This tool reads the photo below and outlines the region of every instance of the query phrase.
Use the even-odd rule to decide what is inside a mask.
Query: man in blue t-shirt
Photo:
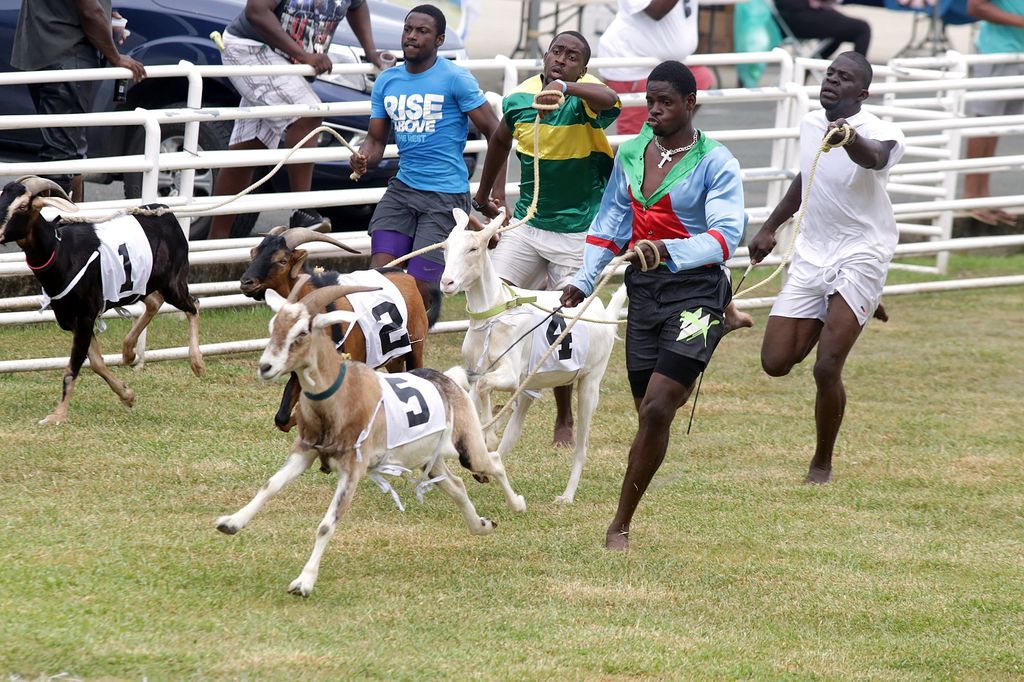
[[[465,69],[437,56],[438,48],[444,43],[446,22],[443,12],[431,5],[419,5],[407,14],[402,36],[404,65],[384,71],[377,79],[371,97],[371,115],[367,139],[351,160],[353,169],[360,174],[379,163],[392,128],[400,154],[400,169],[378,204],[370,223],[372,267],[379,267],[398,257],[445,240],[454,226],[453,207],[470,212],[468,170],[463,157],[469,119],[488,140],[498,128],[498,121],[474,77]],[[408,260],[407,270],[416,280],[425,303],[429,306],[444,267],[443,251],[438,249]]]

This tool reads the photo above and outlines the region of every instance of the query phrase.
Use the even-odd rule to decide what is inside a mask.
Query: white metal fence
[[[905,160],[893,169],[889,188],[894,197],[912,200],[893,202],[902,234],[931,241],[923,244],[901,244],[898,255],[935,255],[935,266],[903,266],[913,269],[944,274],[946,254],[959,249],[1024,244],[1024,236],[968,240],[951,240],[954,214],[976,208],[1024,206],[1024,195],[959,200],[956,195],[957,176],[964,171],[1021,169],[1024,155],[962,160],[960,146],[965,136],[1024,134],[1024,116],[969,118],[964,115],[964,103],[973,99],[1019,98],[1024,91],[1024,77],[966,78],[968,65],[994,61],[1024,61],[1024,55],[962,55],[951,52],[943,57],[897,60],[876,68],[872,94],[883,98],[865,108],[896,122],[908,136]],[[146,140],[144,154],[61,162],[0,164],[0,175],[142,172],[142,204],[156,201],[208,215],[257,212],[304,207],[372,204],[379,200],[384,188],[372,188],[250,195],[217,209],[212,206],[225,198],[193,196],[194,170],[239,166],[264,166],[279,163],[290,150],[229,151],[197,149],[200,122],[259,117],[369,115],[369,102],[249,108],[202,107],[204,79],[231,76],[243,67],[194,65],[183,61],[180,65],[147,67],[149,78],[187,78],[187,108],[50,116],[0,116],[1,129],[53,126],[143,126]],[[763,127],[714,130],[714,121],[703,120],[706,134],[724,143],[751,142],[765,145],[768,166],[743,168],[744,183],[766,183],[764,203],[746,206],[752,226],[764,221],[798,171],[798,127],[801,116],[816,105],[817,85],[804,85],[808,71],[824,69],[828,62],[793,58],[788,52],[778,49],[765,53],[694,55],[688,63],[716,66],[766,62],[777,69],[776,83],[765,87],[714,90],[700,93],[699,102],[724,107],[768,102],[774,111]],[[191,264],[245,262],[257,238],[190,243]],[[504,94],[511,91],[524,75],[541,69],[538,61],[499,58],[459,62],[476,73],[495,72],[502,74]],[[0,74],[0,85],[73,79],[113,79],[131,76],[124,68]],[[204,309],[254,304],[239,294],[237,281],[192,285]],[[0,325],[50,321],[53,315],[25,309],[38,308],[39,296],[0,299]],[[301,149],[290,156],[288,163],[346,160],[350,153],[341,146]],[[160,125],[184,124],[184,143],[182,152],[160,153]],[[65,358],[0,362],[0,372],[63,367]],[[21,252],[0,254],[0,277],[29,274]],[[160,171],[180,171],[180,194],[172,197],[157,197],[157,181]],[[134,200],[83,203],[82,216],[98,216],[139,203]],[[249,351],[260,347],[260,339],[206,347],[208,353]],[[590,68],[613,65],[656,65],[653,59],[608,60],[594,58]],[[260,67],[260,73],[312,75],[310,66]],[[886,290],[890,293],[948,289],[949,283],[935,282]],[[335,65],[334,74],[368,73],[369,65]],[[347,242],[368,252],[369,240],[364,233],[346,235]],[[994,278],[963,286],[1020,284],[1019,278]],[[176,348],[147,354],[148,359],[187,357]],[[740,248],[728,265],[741,268],[747,264],[746,249]],[[643,104],[643,94],[623,95],[623,104]],[[469,141],[467,152],[484,152],[485,141]],[[465,323],[449,323],[434,331],[465,330]],[[744,301],[744,307],[768,305],[771,298]],[[518,195],[518,186],[511,183],[506,190],[510,199]],[[314,253],[332,248],[319,243],[307,246]],[[610,136],[613,147],[629,136]],[[390,145],[384,155],[397,157],[397,149]],[[491,92],[489,99],[497,105],[501,97]],[[128,309],[139,315],[141,304]]]

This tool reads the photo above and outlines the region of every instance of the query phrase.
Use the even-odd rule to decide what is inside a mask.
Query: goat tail
[[[439,287],[436,283],[432,283],[429,290],[431,301],[429,308],[426,310],[428,323],[428,329],[432,329],[440,318],[442,302],[443,298]]]
[[[611,322],[618,322],[620,314],[628,297],[625,284],[622,284],[613,294],[605,310],[605,319]]]
[[[463,366],[453,366],[444,372],[444,374],[463,390],[469,393],[470,385],[468,374]]]

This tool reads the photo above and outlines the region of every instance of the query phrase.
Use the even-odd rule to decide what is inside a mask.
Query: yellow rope
[[[835,148],[844,146],[850,143],[856,135],[855,129],[847,123],[840,128],[827,130],[820,147],[812,163],[808,176],[800,209],[795,226],[782,261],[774,271],[765,279],[734,294],[733,298],[740,298],[765,285],[774,279],[791,260],[795,247],[796,240],[801,228],[816,170],[821,155],[830,151]],[[751,262],[741,278],[740,285],[756,264]],[[844,135],[837,143],[831,143],[830,140],[838,131]]]
[[[535,215],[540,191],[540,182],[539,163],[540,155],[539,134],[542,111],[552,111],[558,109],[564,102],[564,96],[562,92],[557,90],[543,90],[534,97],[532,106],[537,112],[534,123],[533,145],[534,149],[534,167],[533,171],[534,181],[534,191],[532,200],[523,218],[512,222],[498,230],[498,234],[515,228],[529,221]],[[425,247],[399,257],[387,263],[385,267],[396,266],[416,256],[444,247],[445,241]],[[549,104],[540,102],[539,98],[545,95],[557,97],[557,103]]]

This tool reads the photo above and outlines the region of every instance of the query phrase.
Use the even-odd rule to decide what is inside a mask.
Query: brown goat
[[[217,518],[216,529],[230,535],[243,529],[266,502],[319,459],[322,467],[338,474],[337,490],[316,533],[313,552],[300,574],[288,587],[290,593],[308,597],[317,579],[322,556],[342,514],[351,506],[359,481],[365,476],[395,475],[398,470],[424,474],[420,486],[427,489],[434,483],[455,501],[471,534],[492,533],[496,523],[478,514],[461,479],[449,469],[446,460],[456,459],[480,481],[495,479],[503,489],[508,506],[518,513],[526,510],[525,500],[512,489],[499,455],[487,450],[477,414],[467,393],[449,377],[430,368],[394,375],[379,374],[362,363],[340,360],[324,328],[342,321],[351,322],[353,315],[344,311],[322,312],[328,302],[354,288],[338,286],[317,290],[298,301],[294,291],[287,301],[268,291],[267,300],[276,313],[271,323],[271,338],[259,362],[258,377],[268,381],[294,371],[301,379],[298,433],[284,466],[263,485],[252,500],[234,514]],[[392,394],[400,407],[390,409],[384,394]],[[400,425],[393,430],[393,416]]]
[[[326,242],[353,253],[357,252],[333,237],[304,228],[274,227],[251,252],[251,263],[240,279],[240,289],[246,296],[261,300],[269,289],[284,297],[290,296],[301,275],[310,275],[297,294],[303,297],[317,289],[338,284],[339,273],[333,271],[315,272],[307,262],[308,252],[298,246],[313,241]],[[439,315],[441,296],[433,296],[435,304],[426,310],[414,278],[400,269],[379,270],[396,287],[404,302],[408,319],[402,320],[397,307],[392,305],[382,312],[392,321],[382,326],[379,333],[382,347],[408,341],[411,349],[408,353],[391,359],[383,365],[388,372],[410,371],[424,366],[424,346],[428,331]],[[298,399],[298,384],[294,375],[286,386],[279,409],[274,419],[276,426],[283,431],[290,431],[295,424],[294,409]],[[357,324],[344,339],[340,350],[355,360],[367,363],[367,341],[362,328]],[[353,311],[353,305],[344,295],[333,302],[331,309]],[[343,341],[339,326],[332,330],[336,344]]]

